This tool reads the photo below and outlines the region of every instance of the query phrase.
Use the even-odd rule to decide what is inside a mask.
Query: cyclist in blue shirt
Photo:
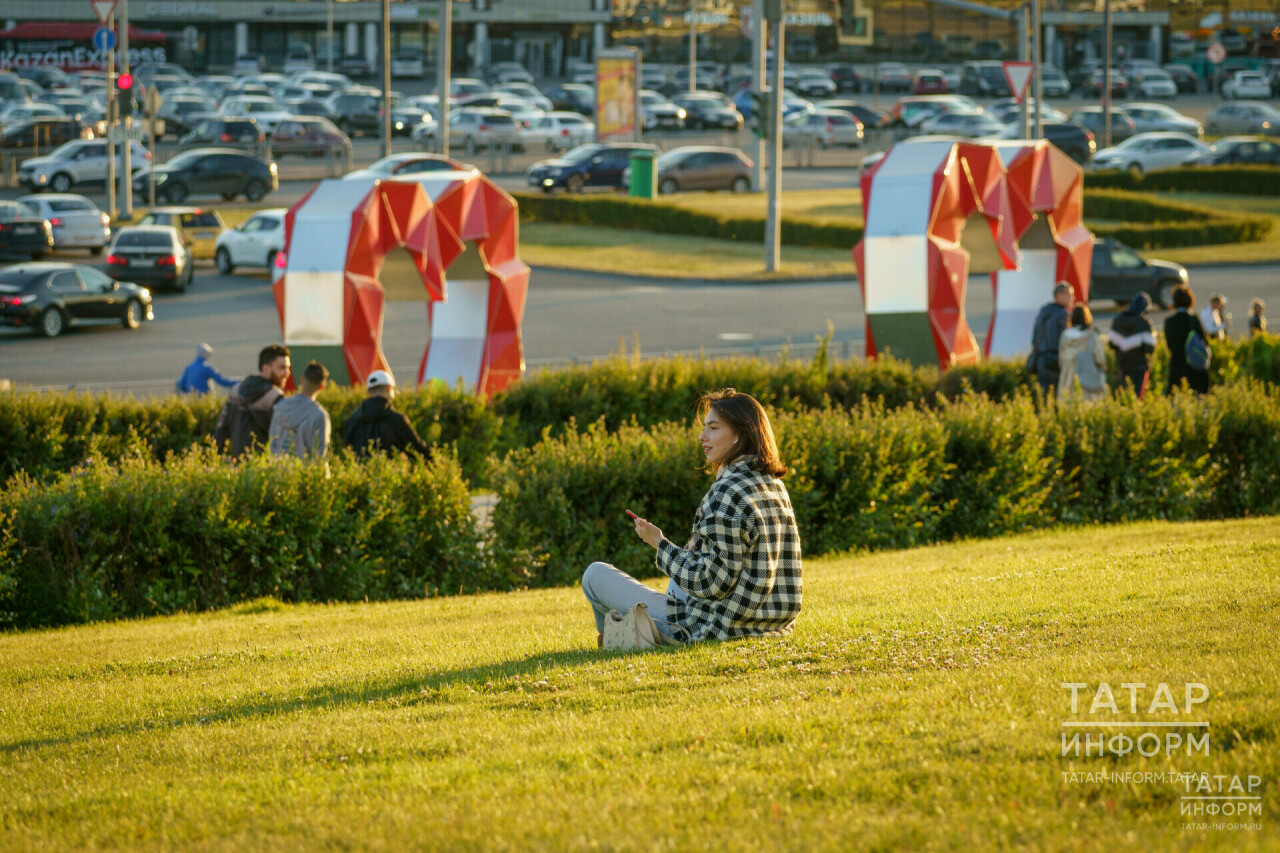
[[[196,357],[184,370],[177,384],[178,391],[186,393],[205,394],[209,393],[211,380],[224,387],[232,387],[236,385],[238,380],[226,378],[214,367],[208,361],[214,350],[206,343],[202,343],[197,348]]]

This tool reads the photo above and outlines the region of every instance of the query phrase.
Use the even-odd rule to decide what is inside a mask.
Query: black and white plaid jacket
[[[690,541],[683,549],[664,539],[659,545],[655,560],[657,567],[689,595],[684,601],[670,594],[667,602],[668,618],[689,630],[693,640],[732,638],[738,636],[788,633],[801,607],[802,585],[801,547],[797,526],[786,488],[777,477],[753,469],[754,457],[742,457],[722,469],[698,508]]]

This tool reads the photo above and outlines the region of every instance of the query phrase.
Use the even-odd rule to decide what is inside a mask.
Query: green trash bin
[[[655,164],[658,155],[657,151],[641,149],[631,151],[630,157],[630,169],[629,196],[634,197],[652,199],[657,196],[657,174]]]

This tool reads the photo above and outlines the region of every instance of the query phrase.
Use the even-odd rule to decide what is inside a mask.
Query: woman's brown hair
[[[750,395],[736,392],[732,387],[706,394],[699,401],[699,419],[703,420],[709,410],[714,410],[721,420],[732,428],[738,437],[738,441],[733,452],[721,462],[719,467],[728,466],[741,457],[756,457],[751,468],[778,477],[784,476],[788,470],[781,460],[769,419],[761,404]]]
[[[1093,321],[1091,312],[1087,305],[1076,305],[1072,310],[1070,326],[1074,328],[1087,328],[1091,326]]]

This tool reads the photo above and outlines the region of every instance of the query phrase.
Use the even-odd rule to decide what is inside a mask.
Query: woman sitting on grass
[[[597,628],[603,638],[604,620],[610,610],[625,612],[638,603],[645,603],[660,632],[670,639],[690,641],[788,633],[800,609],[802,588],[800,540],[788,493],[780,478],[787,470],[780,460],[772,428],[763,407],[750,396],[729,389],[704,396],[699,407],[704,416],[700,437],[708,470],[716,477],[697,510],[690,542],[682,549],[663,537],[662,530],[640,517],[634,520],[636,534],[656,551],[656,566],[671,579],[665,596],[611,565],[597,561],[589,566],[582,579],[583,591],[593,608]]]

